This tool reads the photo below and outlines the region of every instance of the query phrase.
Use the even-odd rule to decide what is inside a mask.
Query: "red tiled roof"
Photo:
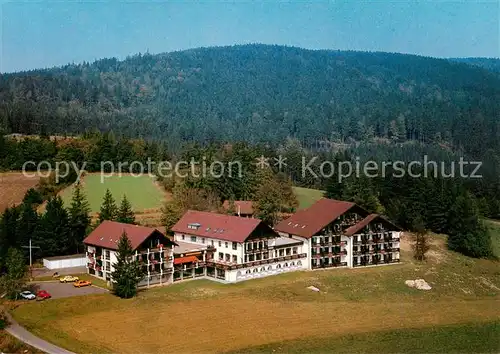
[[[247,215],[252,215],[254,211],[253,210],[253,202],[251,201],[234,201],[235,211],[235,215],[236,213],[237,215],[239,210],[240,214]],[[229,200],[225,200],[227,201],[224,201],[223,206],[228,211],[230,203]]]
[[[157,229],[135,225],[127,224],[105,220],[84,239],[83,242],[90,245],[116,250],[118,241],[124,232],[125,232],[130,240],[132,247],[134,250],[138,247],[150,236],[154,233],[157,232],[165,237],[165,243],[171,243],[176,244],[171,241],[159,231]]]
[[[223,240],[237,242],[244,242],[261,223],[261,219],[249,218],[245,218],[223,214],[217,214],[217,213],[188,210],[176,224],[172,227],[172,231],[179,233]],[[200,224],[196,229],[189,228],[188,224]],[[268,229],[272,232],[271,228]]]
[[[195,263],[199,261],[197,257],[195,256],[185,256],[187,257],[183,257],[175,258],[174,260],[174,264],[178,264],[189,263]]]
[[[275,226],[276,231],[282,232],[299,236],[306,238],[310,238],[326,226],[353,207],[355,204],[351,202],[341,201],[330,199],[322,198],[310,207],[299,211],[289,218],[282,221]]]
[[[355,234],[366,226],[378,217],[379,217],[379,214],[371,214],[356,224],[352,226],[345,230],[344,234],[347,236],[351,236]]]

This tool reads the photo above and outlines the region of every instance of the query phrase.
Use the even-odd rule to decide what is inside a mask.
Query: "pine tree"
[[[141,281],[144,276],[144,272],[137,260],[132,260],[133,250],[129,238],[124,231],[118,243],[118,249],[116,254],[117,262],[113,264],[114,270],[112,273],[113,285],[113,290],[114,294],[122,298],[130,298],[136,295],[138,283]]]
[[[479,258],[491,257],[493,253],[492,250],[491,238],[486,228],[480,220],[478,210],[474,200],[467,192],[465,192],[456,198],[450,210],[450,218],[448,234],[448,247],[452,250],[456,251],[468,256]]]
[[[30,238],[36,238],[35,234],[38,227],[39,217],[36,211],[36,206],[28,202],[24,202],[20,207],[20,213],[19,220],[17,224],[17,233],[19,236],[21,245],[25,247],[28,243]]]
[[[18,207],[11,208],[6,208],[0,220],[0,269],[4,266],[7,254],[7,250],[11,247],[17,247],[22,246],[19,241],[18,233],[19,229],[18,227],[18,223],[20,212]]]
[[[122,200],[117,214],[116,221],[123,223],[131,224],[135,224],[135,215],[132,209],[132,207],[125,194]]]
[[[427,232],[425,229],[424,223],[421,217],[417,216],[414,221],[413,228],[415,230],[414,243],[412,246],[414,251],[414,258],[420,261],[424,261],[426,257],[425,256],[430,247],[427,241]]]
[[[16,248],[9,248],[7,253],[6,266],[6,274],[0,278],[0,287],[2,288],[2,292],[5,292],[9,298],[16,299],[18,295],[22,290],[26,283],[26,277],[27,271],[26,267],[25,258],[23,252]]]
[[[71,238],[70,242],[76,253],[80,253],[80,247],[85,236],[89,228],[91,223],[91,219],[89,215],[90,209],[89,205],[84,194],[82,193],[80,184],[78,183],[75,187],[73,193],[71,204],[69,210],[69,224],[71,231]]]
[[[109,220],[113,221],[116,219],[117,213],[117,207],[114,199],[109,189],[107,189],[100,209],[99,218],[99,222],[101,222],[105,220]]]
[[[43,256],[52,256],[68,254],[69,252],[69,237],[70,233],[69,220],[67,211],[63,205],[63,201],[59,195],[48,200],[45,212],[40,219],[39,227],[36,233],[35,244],[36,244],[42,247]]]

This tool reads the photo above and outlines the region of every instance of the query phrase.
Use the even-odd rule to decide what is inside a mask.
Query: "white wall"
[[[308,270],[308,265],[306,262],[306,258],[301,258],[292,260],[276,262],[268,264],[264,264],[257,266],[248,267],[229,271],[230,270],[226,270],[225,275],[225,281],[230,282],[236,282],[265,277],[282,273],[287,272],[302,270]],[[294,266],[290,266],[293,262]],[[250,271],[249,275],[246,271]]]
[[[43,263],[46,268],[49,269],[59,269],[63,268],[80,267],[85,266],[87,262],[87,260],[86,256],[81,256],[83,257],[66,259],[57,260],[53,260],[43,259]]]
[[[174,240],[188,243],[192,243],[194,245],[198,245],[207,246],[212,245],[216,248],[216,252],[214,254],[214,260],[219,261],[219,252],[224,253],[224,262],[226,253],[230,255],[230,261],[232,263],[233,255],[237,256],[237,264],[241,264],[244,263],[244,243],[237,243],[237,249],[233,250],[232,246],[233,242],[221,240],[214,238],[203,237],[197,236],[196,237],[196,242],[191,241],[191,236],[195,236],[195,235],[186,234],[180,233],[174,233]],[[181,238],[184,234],[184,239]],[[227,242],[227,248],[225,247]]]

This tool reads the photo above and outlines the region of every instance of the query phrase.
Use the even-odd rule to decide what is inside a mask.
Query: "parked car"
[[[61,283],[74,282],[79,280],[79,278],[75,276],[67,275],[68,276],[61,277],[59,280]]]
[[[83,280],[79,280],[73,283],[74,288],[75,287],[79,287],[78,288],[92,285],[90,281]]]
[[[44,290],[41,290],[37,292],[36,297],[37,295],[37,300],[43,300],[51,298],[51,294]]]
[[[36,296],[32,293],[29,291],[24,291],[20,293],[20,296],[24,299],[28,300],[32,300],[36,298]]]

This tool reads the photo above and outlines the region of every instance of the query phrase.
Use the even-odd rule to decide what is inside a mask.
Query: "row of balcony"
[[[394,263],[398,263],[401,261],[398,259],[386,259],[388,260],[384,260],[372,261],[364,262],[357,264],[353,264],[353,267],[358,267],[370,265],[387,264]]]
[[[400,252],[400,248],[385,248],[383,249],[375,249],[367,250],[353,251],[354,256],[355,255],[368,254],[381,254],[393,252]]]
[[[355,245],[360,244],[364,244],[383,243],[389,243],[400,242],[400,238],[377,238],[375,239],[369,239],[353,240],[353,244]]]
[[[314,265],[313,263],[312,267],[311,265],[312,269],[324,268],[339,267],[345,267],[347,266],[347,262],[335,262],[331,263],[318,265]]]
[[[204,265],[212,267],[218,267],[227,270],[231,270],[238,269],[272,263],[279,261],[291,260],[303,258],[307,257],[306,253],[298,254],[273,258],[245,263],[241,264],[227,264],[216,262],[211,261],[207,261]]]

